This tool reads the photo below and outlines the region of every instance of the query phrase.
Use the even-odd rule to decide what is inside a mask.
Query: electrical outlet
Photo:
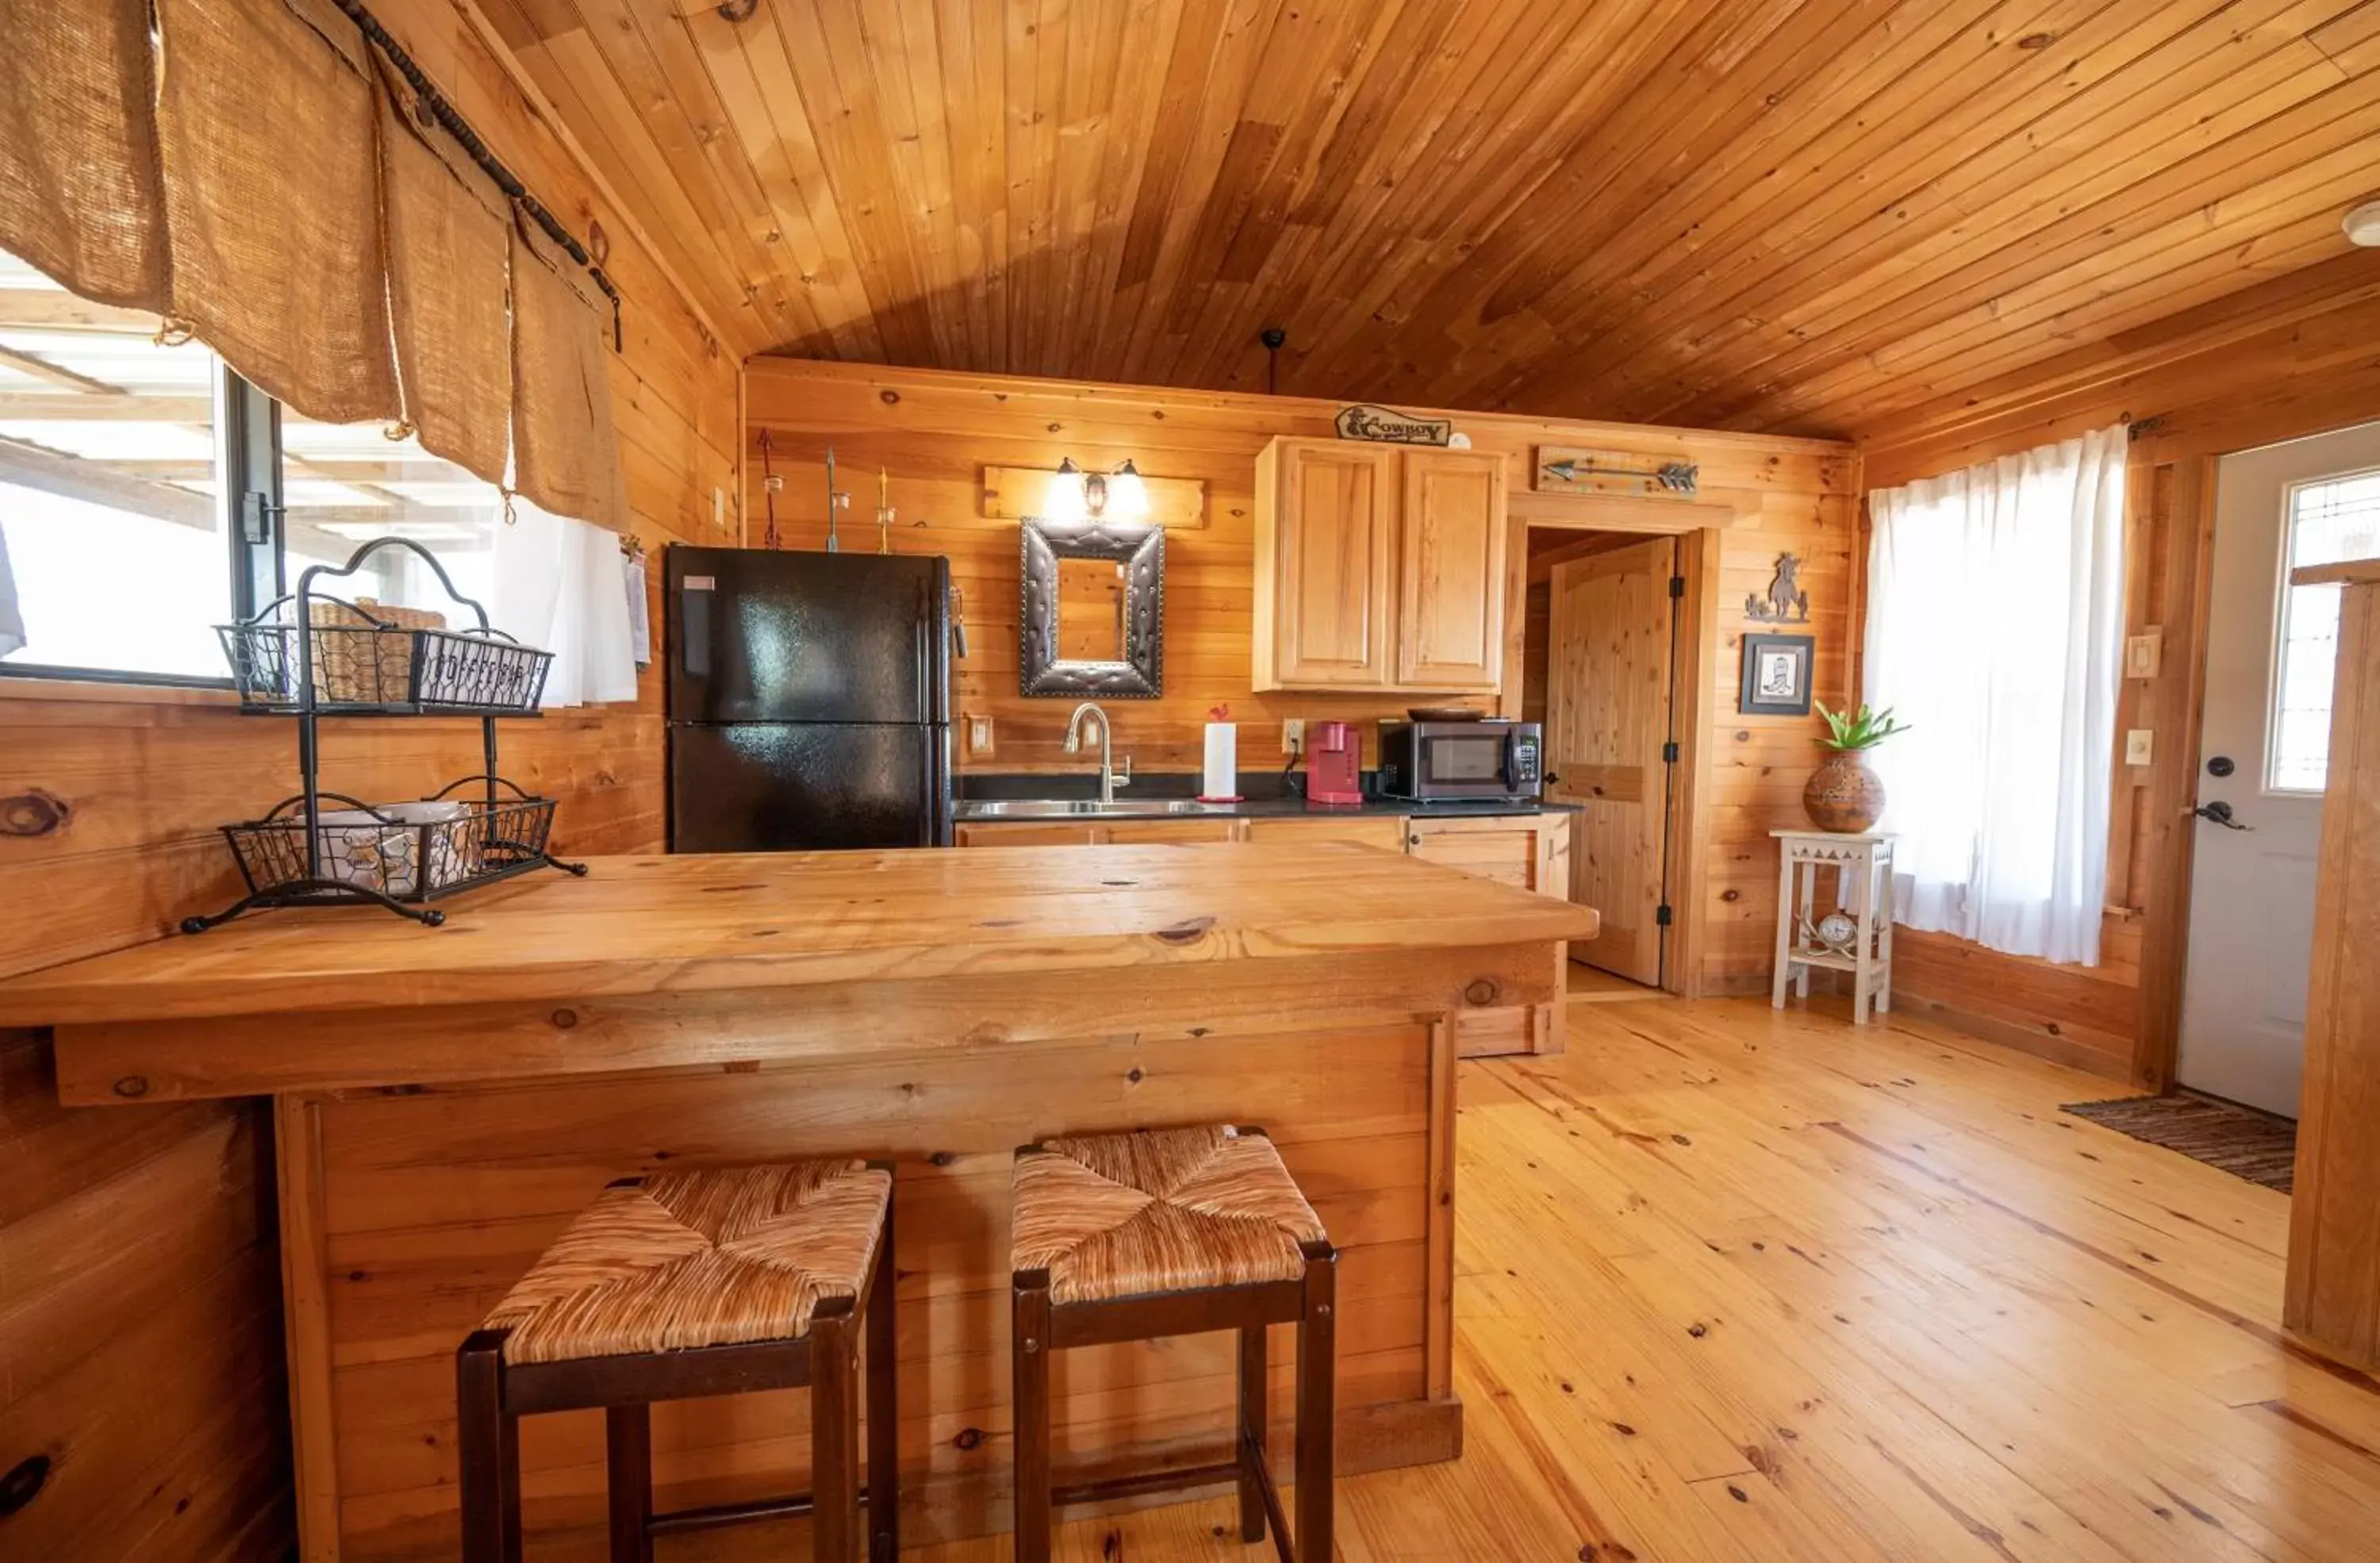
[[[977,715],[967,719],[969,750],[971,754],[985,755],[992,753],[994,746],[994,729],[992,717]]]
[[[1285,719],[1281,724],[1281,752],[1285,755],[1299,755],[1303,753],[1305,734],[1305,723],[1302,719]]]
[[[2149,730],[2127,730],[2125,736],[2125,763],[2130,766],[2144,767],[2153,764],[2153,732]]]

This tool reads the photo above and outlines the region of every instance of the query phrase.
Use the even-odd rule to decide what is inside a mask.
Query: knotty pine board
[[[2373,190],[2368,127],[2380,95],[2380,21],[2355,0],[2252,0],[2234,6],[2066,0],[2021,9],[1827,1],[1782,7],[1651,0],[1578,9],[1487,0],[1457,7],[1213,4],[873,9],[861,0],[830,0],[735,23],[707,5],[652,10],[609,0],[477,0],[738,345],[820,357],[1243,390],[1269,383],[1260,329],[1286,328],[1279,383],[1295,392],[1746,428],[1865,434],[1928,401],[1971,401],[2006,377],[2078,353],[2119,357],[2163,323],[2292,278],[2352,289],[2338,213]]]
[[[51,1473],[28,1504],[0,1520],[0,1550],[12,1558],[164,1559],[277,1557],[294,1537],[275,1248],[267,1192],[273,1180],[257,1108],[234,1101],[129,1111],[58,1108],[40,1033],[0,1030],[0,1266],[8,1278],[0,1329],[0,1471],[46,1457]]]
[[[987,1534],[1006,1526],[1009,1160],[1014,1145],[1057,1133],[1227,1120],[1262,1123],[1342,1251],[1340,1344],[1343,1411],[1426,1399],[1425,1293],[1436,1067],[1427,1026],[1378,1024],[1304,1035],[1062,1040],[917,1057],[298,1098],[322,1145],[319,1188],[344,1555],[348,1563],[453,1549],[453,1349],[576,1212],[613,1177],[679,1165],[843,1154],[896,1157],[905,1535]],[[1194,1450],[1226,1436],[1234,1363],[1228,1336],[1063,1352],[1055,1364],[1059,1459],[1095,1457],[1126,1436]],[[799,1486],[808,1450],[797,1393],[786,1391],[656,1409],[655,1436],[662,1506],[731,1500]],[[569,1412],[524,1424],[525,1499],[533,1552],[540,1529],[590,1523],[603,1506],[601,1417]],[[1285,1448],[1293,1351],[1286,1331],[1275,1338],[1274,1414]]]

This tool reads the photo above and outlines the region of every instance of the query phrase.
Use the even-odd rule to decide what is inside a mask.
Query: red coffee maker
[[[1361,743],[1354,726],[1342,721],[1308,723],[1311,744],[1307,757],[1306,798],[1309,807],[1360,806],[1363,801],[1360,778]]]

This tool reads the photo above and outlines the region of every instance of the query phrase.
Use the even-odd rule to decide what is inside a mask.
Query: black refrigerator
[[[669,849],[680,853],[880,848],[950,844],[953,811],[949,721],[950,568],[944,557],[780,551],[673,545],[665,551]]]

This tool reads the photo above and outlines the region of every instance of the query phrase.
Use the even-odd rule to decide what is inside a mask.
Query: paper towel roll
[[[1201,797],[1210,799],[1235,799],[1238,795],[1236,786],[1236,726],[1228,722],[1208,722],[1204,730],[1204,761]]]

